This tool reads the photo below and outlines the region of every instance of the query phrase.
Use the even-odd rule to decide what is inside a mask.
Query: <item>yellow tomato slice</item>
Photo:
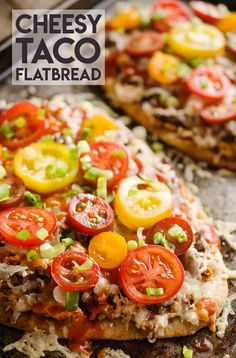
[[[149,228],[162,219],[169,217],[172,211],[172,196],[168,187],[164,184],[155,180],[151,182],[146,182],[135,176],[126,178],[122,181],[119,187],[115,198],[114,205],[115,211],[120,221],[127,227],[135,230],[140,227]]]
[[[204,58],[213,57],[220,53],[224,51],[226,41],[224,35],[215,27],[211,25],[200,23],[198,24],[194,23],[187,22],[176,25],[172,28],[170,32],[168,40],[171,50],[177,54],[187,59],[195,57],[202,57]]]
[[[128,30],[136,28],[140,25],[141,19],[139,12],[135,9],[129,9],[129,10],[122,12],[119,13],[107,21],[107,26],[112,29],[114,30],[123,29]]]
[[[236,30],[236,12],[229,12],[229,13],[225,15],[225,17],[219,20],[215,23],[215,26],[219,29],[224,32],[227,32]]]
[[[167,54],[160,52],[156,52],[152,57],[149,62],[148,67],[148,71],[151,78],[156,81],[164,85],[167,85],[175,82],[178,78],[178,67],[179,61],[175,56]]]
[[[125,239],[120,235],[114,232],[104,232],[92,238],[90,242],[88,250],[90,255],[98,264],[101,268],[108,269],[113,269],[118,268],[126,256],[127,254],[127,244]]]
[[[72,183],[76,176],[78,171],[78,160],[73,158],[72,154],[70,149],[64,145],[52,142],[48,143],[36,143],[19,150],[15,156],[14,161],[14,173],[22,179],[27,188],[39,193],[51,193],[63,188],[63,187]]]
[[[105,117],[101,115],[94,115],[94,116],[88,119],[84,120],[81,129],[81,136],[89,142],[94,142],[97,136],[98,137],[104,135],[106,131],[113,131],[118,130],[116,126],[112,121]]]

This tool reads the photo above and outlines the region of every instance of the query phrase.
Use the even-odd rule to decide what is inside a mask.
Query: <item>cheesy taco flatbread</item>
[[[173,169],[167,156],[163,153],[155,155],[144,142],[137,139],[119,118],[114,119],[105,107],[93,100],[83,101],[75,96],[59,96],[50,101],[38,100],[17,103],[2,110],[0,121],[1,155],[0,178],[0,323],[30,332],[36,329],[54,332],[60,337],[68,339],[70,348],[83,353],[89,352],[89,339],[131,340],[148,338],[151,342],[155,339],[190,335],[206,325],[214,332],[216,319],[222,310],[228,294],[227,276],[220,251],[220,242],[210,218],[206,216],[198,199],[192,195]]]
[[[107,40],[106,81],[105,90],[114,105],[122,109],[138,122],[146,127],[161,140],[198,160],[206,161],[211,165],[228,168],[232,170],[236,170],[236,144],[235,140],[236,130],[236,99],[235,54],[236,25],[235,14],[222,5],[217,6],[199,1],[191,1],[189,6],[177,0],[155,0],[150,3],[143,2],[141,5],[127,4],[120,7],[107,22]]]

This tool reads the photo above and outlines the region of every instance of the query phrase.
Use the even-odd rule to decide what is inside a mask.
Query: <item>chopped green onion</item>
[[[131,188],[128,192],[128,196],[136,195],[139,191],[137,188]]]
[[[38,120],[39,119],[43,119],[45,116],[45,109],[44,108],[40,108],[37,113]]]
[[[79,148],[75,147],[71,149],[70,152],[70,156],[71,160],[77,160],[78,158],[78,149]]]
[[[53,141],[52,136],[50,135],[46,135],[42,137],[40,141],[43,142],[49,142]]]
[[[84,178],[90,180],[97,180],[98,177],[103,176],[104,176],[104,171],[100,169],[93,167],[92,167],[85,173]]]
[[[40,251],[40,255],[41,253],[42,258],[47,259],[51,259],[56,256],[55,250],[53,246],[52,245],[48,243],[45,243],[41,245],[39,249]]]
[[[144,241],[143,233],[144,227],[139,227],[137,230],[137,237],[139,241]]]
[[[30,262],[39,258],[39,254],[38,251],[37,251],[33,249],[31,250],[26,253],[26,257],[29,262]]]
[[[151,21],[151,15],[149,11],[145,9],[141,9],[140,13],[141,23],[142,26],[145,27],[149,26]]]
[[[166,101],[166,106],[169,107],[173,107],[175,108],[179,106],[179,100],[174,96],[169,96]]]
[[[61,239],[61,243],[65,245],[66,248],[70,247],[74,242],[74,240],[72,238],[68,237],[66,238]]]
[[[146,245],[145,241],[143,240],[141,240],[138,242],[138,246],[141,247]]]
[[[66,292],[65,299],[65,305],[66,309],[71,310],[76,310],[78,308],[79,298],[79,292]]]
[[[30,204],[34,205],[32,206],[43,208],[44,206],[43,202],[41,200],[41,196],[39,194],[33,193],[29,191],[25,191],[24,194],[24,196]]]
[[[186,233],[181,226],[180,226],[176,224],[174,225],[168,230],[168,234],[173,237],[177,237],[179,243],[183,243],[187,241],[187,237]]]
[[[154,235],[153,242],[155,244],[160,245],[170,250],[170,251],[174,251],[175,248],[174,245],[169,242],[168,241],[162,233],[158,232],[157,231]]]
[[[24,241],[26,241],[30,236],[30,234],[28,230],[22,230],[16,234],[16,237]]]
[[[163,19],[166,15],[166,11],[164,10],[161,10],[157,11],[153,14],[152,19],[155,20],[159,20]]]
[[[76,184],[72,184],[71,188],[72,189],[62,194],[61,196],[66,198],[71,197],[72,197],[85,191],[80,187],[80,186]]]
[[[65,251],[67,247],[66,246],[64,243],[60,243],[56,244],[53,248],[54,248],[54,254],[53,258],[54,257]]]
[[[191,58],[188,62],[188,63],[191,67],[196,68],[202,64],[202,59],[198,57],[195,57]]]
[[[166,104],[166,101],[168,97],[167,93],[166,95],[162,94],[159,96],[159,102],[162,104]]]
[[[77,143],[78,152],[78,156],[79,156],[84,153],[89,153],[90,151],[90,147],[87,141],[86,140],[82,140]]]
[[[102,176],[98,178],[97,185],[97,195],[103,199],[106,200],[107,198],[107,181],[106,177]]]
[[[141,179],[146,182],[149,183],[155,182],[153,181],[156,179],[149,177],[148,177],[145,175],[141,173],[139,175],[140,179]]]
[[[6,176],[6,172],[5,168],[1,165],[0,166],[0,179],[2,179]]]
[[[89,136],[91,132],[91,129],[87,127],[88,128],[84,128],[82,132],[82,137],[85,139],[87,139]]]
[[[63,134],[66,136],[72,137],[73,135],[72,130],[70,128],[67,128],[63,129]]]
[[[164,292],[163,288],[154,288],[148,287],[150,288],[146,288],[147,295],[150,296],[159,296],[164,294]]]
[[[191,69],[187,64],[183,63],[179,63],[177,66],[177,71],[178,75],[181,79],[186,77],[191,71]]]
[[[0,131],[2,134],[6,139],[10,139],[14,136],[14,132],[13,132],[9,123],[3,123],[0,128]]]
[[[0,202],[4,201],[8,199],[9,199],[10,193],[10,185],[4,183],[0,185]]]
[[[48,177],[50,177],[52,172],[54,168],[54,165],[52,164],[48,164],[45,169],[46,175]]]
[[[183,352],[182,350],[184,358],[192,358],[193,356],[193,350],[190,349],[185,346],[183,346]]]
[[[85,271],[90,269],[93,265],[93,261],[91,259],[87,258],[85,262],[81,265],[80,266],[77,262],[73,261],[74,267],[76,270],[81,271]]]
[[[113,150],[111,154],[116,157],[120,158],[124,158],[125,157],[125,153],[123,151],[117,150]]]
[[[130,240],[127,242],[127,246],[128,252],[129,252],[137,248],[138,247],[138,243],[134,240]]]
[[[53,174],[53,177],[57,178],[61,178],[65,177],[67,173],[67,169],[63,168],[56,168],[56,169]]]
[[[48,237],[49,233],[48,232],[45,228],[43,228],[39,229],[36,233],[37,238],[38,238],[43,241],[44,240]]]
[[[21,128],[23,128],[26,124],[26,120],[24,116],[22,116],[18,117],[17,119],[15,119],[14,123],[16,127],[20,129]]]
[[[159,152],[163,151],[164,147],[164,146],[163,144],[159,142],[156,142],[152,144],[152,149],[155,153],[159,153]]]

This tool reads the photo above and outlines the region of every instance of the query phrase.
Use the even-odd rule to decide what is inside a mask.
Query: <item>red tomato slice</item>
[[[0,140],[2,144],[11,149],[16,149],[20,147],[23,147],[37,140],[45,133],[46,127],[46,120],[38,118],[38,112],[39,108],[35,105],[29,102],[21,102],[14,105],[10,108],[3,112],[3,113],[0,117]],[[19,117],[23,117],[26,121],[25,125],[18,127],[20,126],[15,125],[15,120],[19,119]],[[3,128],[7,126],[8,128],[8,134],[6,135],[3,134]]]
[[[170,27],[177,23],[189,20],[191,15],[189,10],[187,6],[183,3],[177,0],[155,0],[153,6],[153,13],[156,18],[153,22],[153,25],[154,29],[160,32],[165,32],[169,31]]]
[[[25,187],[23,181],[19,178],[12,174],[7,174],[7,176],[0,180],[0,185],[5,184],[9,185],[9,198],[6,200],[0,201],[0,210],[2,210],[7,209],[7,208],[16,206],[22,202],[23,200],[23,196],[25,191]]]
[[[93,167],[103,170],[109,170],[112,174],[112,178],[108,180],[107,184],[108,188],[111,188],[118,184],[119,182],[126,174],[129,166],[128,155],[125,149],[119,145],[115,143],[107,142],[101,142],[95,143],[90,145],[91,151],[88,153],[82,154],[80,158],[81,159],[86,156],[90,156],[90,162]],[[86,178],[87,181],[93,185],[96,185],[98,179]],[[84,175],[88,172],[81,168]]]
[[[164,40],[162,36],[162,35],[152,31],[145,31],[143,32],[138,34],[132,35],[126,47],[126,50],[130,55],[135,56],[148,56],[164,47]]]
[[[221,245],[221,243],[219,238],[214,227],[211,224],[205,223],[197,225],[197,229],[198,233],[205,239],[207,243],[214,245],[217,245],[219,248]]]
[[[80,194],[73,198],[70,204],[69,210],[68,217],[70,221],[78,231],[88,235],[95,235],[103,231],[107,231],[111,226],[113,222],[114,218],[114,214],[112,209],[110,205],[104,200],[100,198],[90,194]]]
[[[174,254],[169,250],[163,247],[155,245],[145,245],[130,252],[122,263],[120,270],[120,283],[127,296],[132,300],[136,302],[148,305],[151,304],[159,304],[164,302],[175,296],[182,286],[184,278],[184,270],[182,264],[175,254]],[[148,295],[147,290],[150,288],[156,289],[158,288],[163,290],[163,293],[159,295]]]
[[[174,253],[178,256],[184,254],[192,244],[193,240],[193,233],[191,227],[188,223],[188,222],[183,219],[175,217],[169,217],[171,218],[164,219],[155,224],[149,231],[148,236],[148,242],[152,243],[153,245],[154,234],[158,232],[162,234],[168,242],[169,242],[174,245],[175,248]],[[177,238],[170,235],[169,230],[175,225],[177,225],[182,228],[185,233],[187,237],[186,241],[182,243],[178,242]]]
[[[213,100],[221,100],[226,94],[230,86],[230,82],[228,78],[221,72],[219,70],[209,69],[203,67],[195,70],[191,72],[187,79],[187,86],[190,91],[206,99]]]
[[[210,22],[215,22],[218,20],[219,20],[224,17],[225,13],[224,12],[220,10],[220,8],[210,3],[205,2],[201,1],[190,1],[190,5],[195,15],[202,19],[203,21]]]
[[[236,119],[236,104],[220,104],[222,105],[214,106],[210,106],[203,109],[200,113],[201,118],[206,122],[210,124],[217,124],[224,123],[228,121]]]
[[[56,218],[54,214],[46,210],[40,208],[26,207],[19,207],[5,210],[0,213],[0,233],[5,240],[11,244],[28,247],[39,246],[45,240],[52,235],[56,227]],[[37,235],[38,230],[42,229],[42,228],[46,229],[48,233],[47,237],[45,239],[41,240]]]
[[[99,267],[89,256],[82,252],[70,250],[62,253],[55,258],[52,263],[51,268],[51,273],[54,280],[58,286],[67,291],[72,292],[80,291],[83,292],[89,289],[94,286],[97,282],[100,276],[100,271]],[[91,264],[88,269],[82,269],[80,271],[77,265],[82,266],[88,259]]]

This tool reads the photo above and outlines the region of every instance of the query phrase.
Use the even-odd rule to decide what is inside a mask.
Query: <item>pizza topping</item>
[[[120,283],[126,294],[130,299],[136,302],[146,304],[158,304],[167,301],[178,293],[181,287],[184,279],[184,271],[181,263],[175,255],[169,250],[160,246],[150,245],[146,245],[130,252],[121,265],[120,272]]]
[[[199,1],[191,1],[190,4],[191,7],[196,16],[200,17],[203,21],[209,22],[213,22],[213,23],[220,19],[224,17],[227,10],[221,6],[217,6],[207,2]]]
[[[134,29],[138,27],[139,26],[141,22],[141,18],[139,12],[135,9],[133,8],[129,9],[129,10],[117,13],[117,14],[110,19],[108,20],[106,24],[108,28],[115,30],[123,29],[128,30]]]
[[[39,118],[38,114],[39,108],[33,104],[29,102],[21,102],[14,105],[5,111],[3,113],[0,117],[0,138],[2,143],[7,147],[13,150],[24,146],[29,144],[35,141],[41,137],[44,133],[46,129],[46,123],[44,119]]]
[[[99,267],[89,256],[82,252],[70,250],[59,255],[53,260],[51,267],[51,273],[53,278],[57,285],[66,291],[73,292],[83,292],[94,286],[97,282],[100,275],[100,271]]]
[[[218,54],[223,52],[225,45],[225,39],[222,33],[212,25],[205,24],[192,22],[193,23],[188,22],[188,23],[179,24],[173,27],[170,32],[168,39],[169,39],[169,44],[172,51],[177,54],[184,58],[189,59],[196,57],[206,58],[215,56]]]
[[[25,247],[39,246],[45,239],[50,237],[54,231],[56,227],[56,219],[54,215],[48,211],[38,208],[33,208],[24,207],[20,208],[13,208],[5,210],[0,213],[0,233],[5,240],[10,243],[14,245],[27,246]]]
[[[150,230],[148,234],[148,242],[159,245],[161,245],[169,249],[174,251],[177,256],[184,254],[188,249],[191,245],[193,241],[193,233],[191,227],[188,222],[183,219],[176,217],[171,217],[160,221],[153,226]]]
[[[156,31],[163,32],[167,32],[170,28],[172,26],[177,23],[181,23],[188,20],[190,17],[190,12],[185,4],[177,0],[155,0],[153,4],[153,13],[154,11],[153,20],[153,26]]]
[[[5,169],[2,166],[2,177],[0,180],[0,210],[2,210],[7,209],[7,208],[16,206],[22,202],[25,189],[24,183],[23,183],[21,179],[16,177],[15,175],[9,174],[4,174]]]
[[[126,47],[126,51],[131,55],[134,56],[148,56],[152,54],[156,51],[160,50],[164,47],[165,41],[164,43],[164,38],[159,34],[155,32],[149,31],[144,31],[144,32],[133,35],[131,37]]]
[[[114,269],[118,268],[127,255],[127,247],[126,240],[120,235],[114,232],[104,232],[92,238],[88,250],[91,257],[98,263],[101,268],[106,269]]]
[[[202,67],[195,70],[188,76],[187,80],[187,85],[189,90],[194,93],[206,99],[215,100],[219,100],[223,98],[227,93],[230,87],[230,83],[227,77],[222,73],[218,71],[213,69],[209,69]]]
[[[95,115],[90,118],[86,119],[84,119],[80,130],[80,134],[82,138],[89,142],[94,142],[96,141],[103,136],[108,132],[112,131],[116,131],[117,129],[116,125],[109,119],[101,115]]]
[[[47,193],[54,192],[73,182],[78,170],[77,160],[71,159],[71,152],[69,148],[61,144],[52,142],[48,143],[38,143],[24,148],[17,152],[14,159],[14,170],[17,176],[19,176],[23,181],[26,187],[39,193]]]
[[[114,214],[112,209],[108,203],[104,200],[91,194],[80,194],[73,198],[70,204],[68,217],[70,221],[77,230],[85,234],[90,235],[95,235],[101,232],[110,228],[113,222],[114,218]]]
[[[111,188],[117,185],[122,178],[126,175],[128,168],[128,156],[126,150],[118,144],[109,142],[98,142],[100,143],[91,144],[90,147],[91,149],[89,153],[81,155],[80,160],[81,166],[81,170],[86,181],[93,185],[97,185],[97,181],[100,176],[104,176],[108,179],[107,183],[107,187]],[[83,164],[88,163],[90,164],[87,167]]]
[[[183,357],[186,358],[192,358],[193,356],[193,350],[190,349],[185,346],[183,346],[183,351],[182,349],[183,355]]]
[[[217,245],[219,248],[221,245],[220,240],[216,232],[216,231],[212,225],[206,223],[202,223],[197,226],[197,229],[199,233],[204,239],[208,244],[213,245]]]
[[[197,314],[199,318],[199,319],[207,322],[211,319],[209,318],[216,313],[216,307],[215,302],[210,298],[206,297],[202,297],[196,302]]]
[[[221,105],[213,106],[215,105],[209,106],[204,108],[200,113],[201,118],[206,122],[210,124],[218,124],[227,122],[231,120],[236,120],[236,104],[219,104]]]
[[[179,77],[178,70],[179,61],[175,56],[167,54],[165,54],[161,52],[156,52],[152,57],[149,62],[148,67],[148,71],[151,78],[156,81],[164,85],[172,84],[173,83],[177,81]]]

